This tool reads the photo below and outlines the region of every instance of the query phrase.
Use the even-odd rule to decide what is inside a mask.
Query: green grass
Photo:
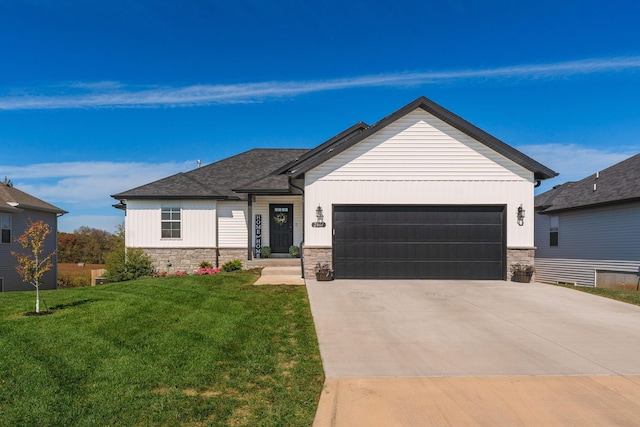
[[[244,272],[199,276],[155,278],[85,288],[41,292],[53,315],[24,317],[24,312],[33,311],[35,296],[33,292],[0,294],[0,426],[54,426],[161,425],[308,426],[312,424],[323,381],[322,367],[305,288],[290,286],[252,286],[255,275]]]
[[[614,289],[592,287],[557,284],[554,285],[577,290],[584,292],[602,296],[624,302],[636,305],[640,305],[640,292],[634,290]]]

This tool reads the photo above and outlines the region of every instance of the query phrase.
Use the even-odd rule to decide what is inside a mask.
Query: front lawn
[[[631,304],[640,305],[640,292],[633,290],[616,289],[569,285],[563,285],[559,284],[555,286],[560,286],[577,290],[606,297]]]
[[[66,426],[157,425],[308,426],[312,423],[323,382],[322,367],[305,288],[300,286],[252,286],[255,275],[245,272],[198,276],[155,278],[84,288],[42,292],[43,299],[54,314],[36,317],[22,315],[34,309],[34,292],[0,293],[0,425]]]

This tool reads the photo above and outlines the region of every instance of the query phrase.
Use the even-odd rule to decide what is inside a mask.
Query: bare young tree
[[[39,289],[42,277],[46,272],[52,268],[52,258],[55,252],[43,256],[45,240],[51,232],[50,226],[41,220],[36,222],[29,221],[28,226],[24,233],[16,240],[21,244],[24,249],[29,249],[30,253],[25,254],[12,251],[12,255],[17,259],[18,263],[16,269],[23,280],[32,284],[36,290],[36,313],[40,314],[40,306]]]

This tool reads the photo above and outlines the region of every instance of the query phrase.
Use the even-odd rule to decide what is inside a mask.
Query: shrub
[[[91,285],[90,275],[88,278],[84,275],[79,274],[63,273],[58,273],[58,288],[61,289],[67,288],[84,287]]]
[[[171,272],[165,272],[167,271],[161,272],[154,272],[151,277],[161,277],[180,276],[186,276],[188,275],[186,271],[182,271],[178,270],[179,271]]]
[[[298,246],[294,245],[293,245],[289,247],[289,254],[295,258],[301,257],[300,256],[300,249]]]
[[[124,248],[118,248],[107,254],[106,267],[107,271],[105,277],[107,280],[115,282],[131,280],[146,276],[152,276],[155,272],[153,267],[151,258],[140,248],[130,248],[125,252]]]
[[[210,262],[206,261],[202,261],[200,264],[200,268],[203,269],[209,268],[213,268],[213,266]]]
[[[263,246],[260,251],[261,258],[267,258],[270,256],[271,252],[271,248],[268,246]]]
[[[219,268],[205,267],[199,269],[194,272],[194,274],[201,275],[210,275],[215,274],[221,271],[223,269]]]
[[[242,269],[242,261],[238,259],[233,260],[226,263],[222,266],[223,271],[228,272],[237,271]]]

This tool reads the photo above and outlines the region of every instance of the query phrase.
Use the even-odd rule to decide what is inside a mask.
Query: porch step
[[[300,258],[288,258],[269,258],[255,259],[244,262],[248,268],[259,267],[284,267],[289,266],[294,267],[301,268],[301,262]]]

